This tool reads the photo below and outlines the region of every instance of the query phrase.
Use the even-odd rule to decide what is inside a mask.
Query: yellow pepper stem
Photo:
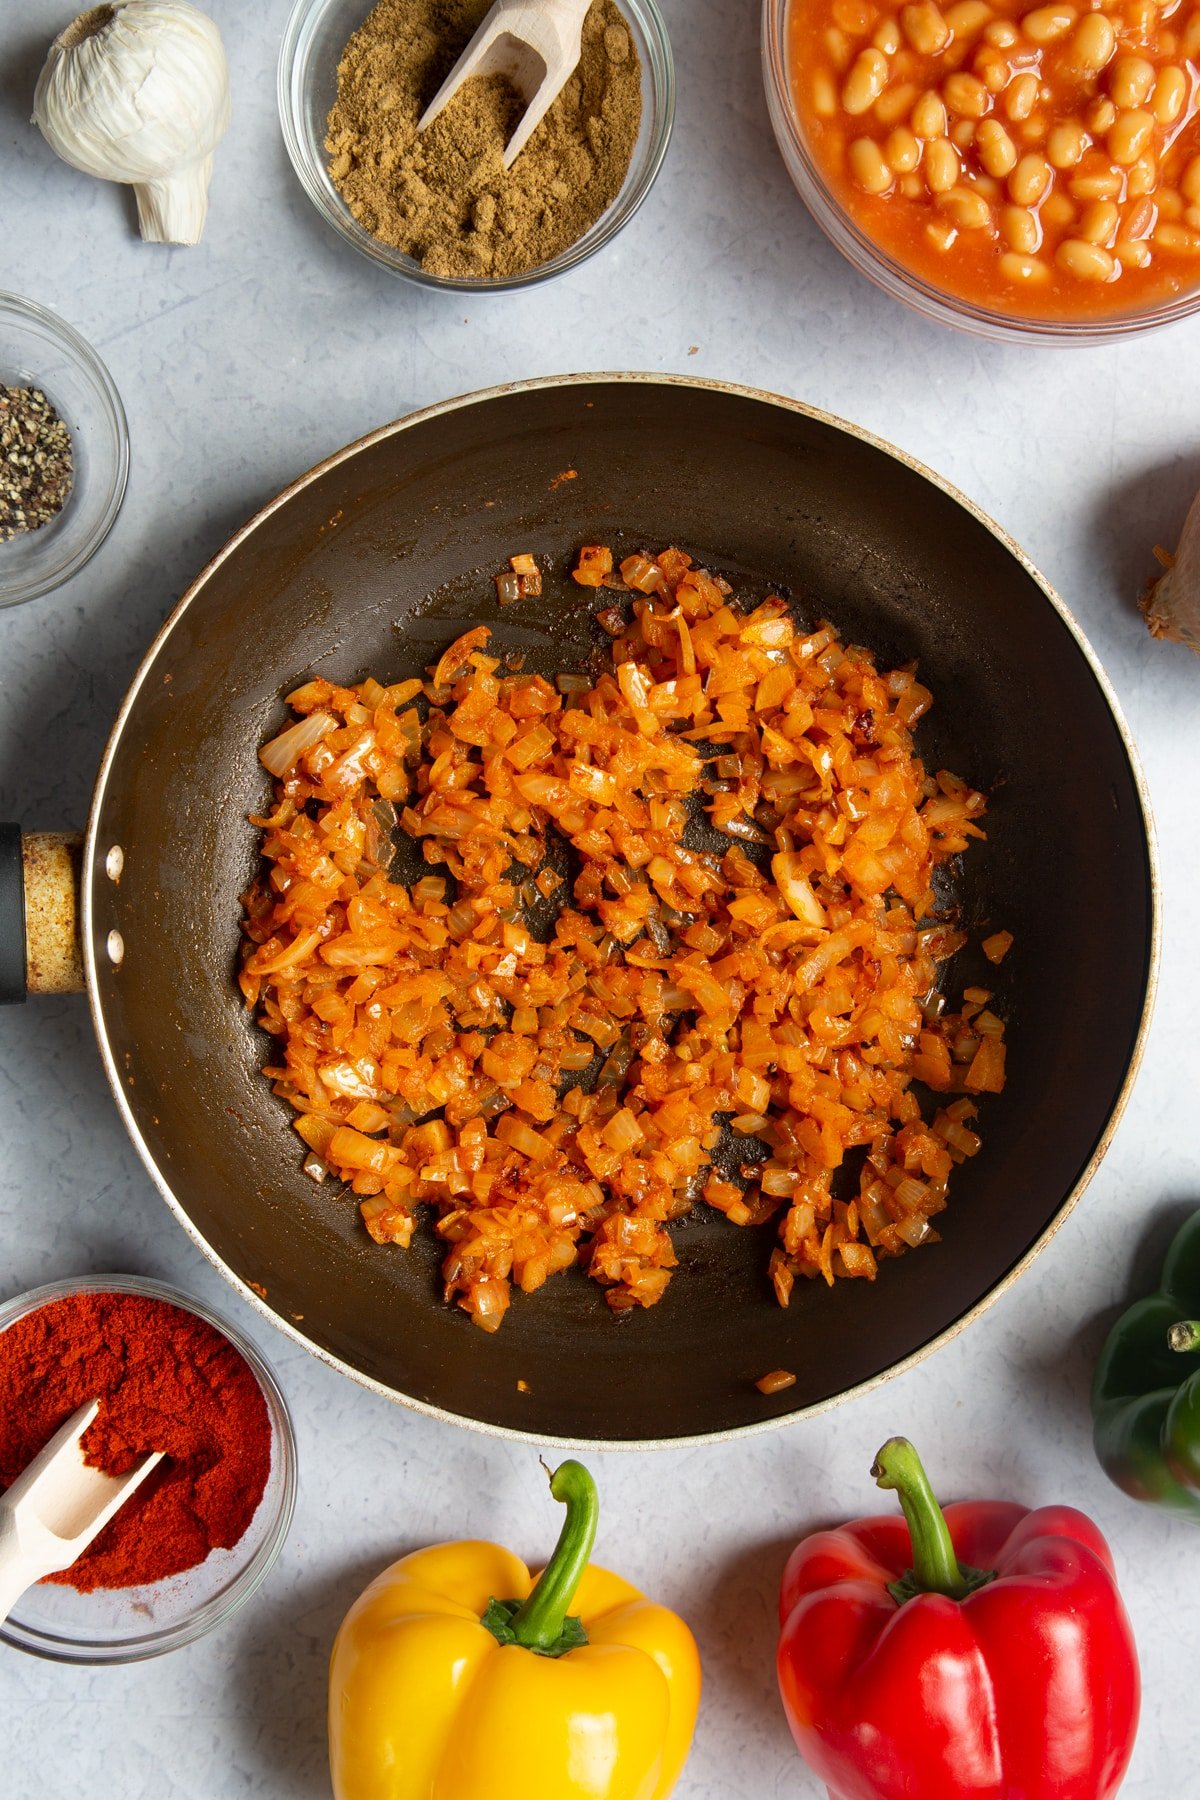
[[[570,1459],[554,1470],[550,1480],[551,1495],[566,1506],[566,1516],[554,1552],[530,1594],[520,1605],[493,1599],[481,1621],[502,1643],[515,1644],[542,1656],[557,1656],[588,1642],[580,1619],[567,1616],[590,1558],[598,1521],[598,1493],[592,1476],[580,1463]]]

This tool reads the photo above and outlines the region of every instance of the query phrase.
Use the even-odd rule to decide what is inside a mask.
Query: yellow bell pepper
[[[687,1759],[699,1704],[700,1664],[694,1639],[683,1621],[614,1574],[588,1565],[599,1513],[595,1484],[581,1464],[568,1460],[551,1476],[551,1491],[568,1509],[558,1545],[537,1581],[523,1562],[499,1545],[476,1541],[447,1544],[410,1554],[384,1571],[353,1604],[338,1633],[331,1658],[329,1721],[331,1771],[335,1800],[667,1800]]]

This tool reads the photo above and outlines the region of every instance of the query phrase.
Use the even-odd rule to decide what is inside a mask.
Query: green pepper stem
[[[1170,1350],[1178,1352],[1191,1352],[1200,1349],[1200,1322],[1192,1320],[1183,1320],[1172,1325],[1168,1332],[1168,1343]]]
[[[510,1621],[517,1644],[532,1650],[549,1653],[562,1637],[566,1617],[591,1555],[597,1528],[599,1506],[596,1485],[588,1471],[577,1461],[567,1460],[550,1477],[550,1494],[566,1506],[566,1516],[555,1549],[535,1586]]]
[[[913,1554],[912,1579],[918,1591],[942,1594],[955,1599],[964,1598],[972,1589],[972,1583],[958,1563],[946,1522],[916,1451],[908,1440],[897,1436],[887,1441],[878,1453],[871,1472],[879,1487],[896,1491],[909,1528]]]

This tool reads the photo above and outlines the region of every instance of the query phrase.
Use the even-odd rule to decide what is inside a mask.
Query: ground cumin
[[[471,80],[424,133],[417,134],[417,121],[488,9],[489,0],[381,0],[348,42],[339,66],[337,98],[329,114],[326,142],[331,177],[357,221],[381,241],[406,252],[433,274],[458,277],[507,276],[527,271],[558,255],[583,235],[617,197],[631,160],[641,119],[641,68],[629,30],[613,0],[595,0],[584,23],[582,56],[577,70],[510,171],[503,168],[502,153],[524,104],[501,76]]]

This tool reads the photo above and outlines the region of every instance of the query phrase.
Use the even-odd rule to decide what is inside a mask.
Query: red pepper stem
[[[589,1472],[578,1461],[567,1460],[554,1471],[549,1482],[552,1496],[566,1506],[566,1516],[555,1548],[537,1583],[510,1621],[516,1642],[525,1648],[550,1655],[563,1636],[564,1623],[590,1559],[597,1528],[599,1506],[596,1485]]]
[[[912,1579],[918,1591],[944,1594],[957,1600],[965,1597],[973,1586],[958,1563],[946,1522],[916,1450],[907,1439],[896,1437],[888,1440],[879,1451],[871,1471],[879,1487],[896,1491],[909,1528],[913,1555]]]
[[[1183,1320],[1172,1325],[1168,1332],[1168,1342],[1170,1350],[1178,1352],[1193,1352],[1200,1349],[1200,1322],[1192,1320]]]

